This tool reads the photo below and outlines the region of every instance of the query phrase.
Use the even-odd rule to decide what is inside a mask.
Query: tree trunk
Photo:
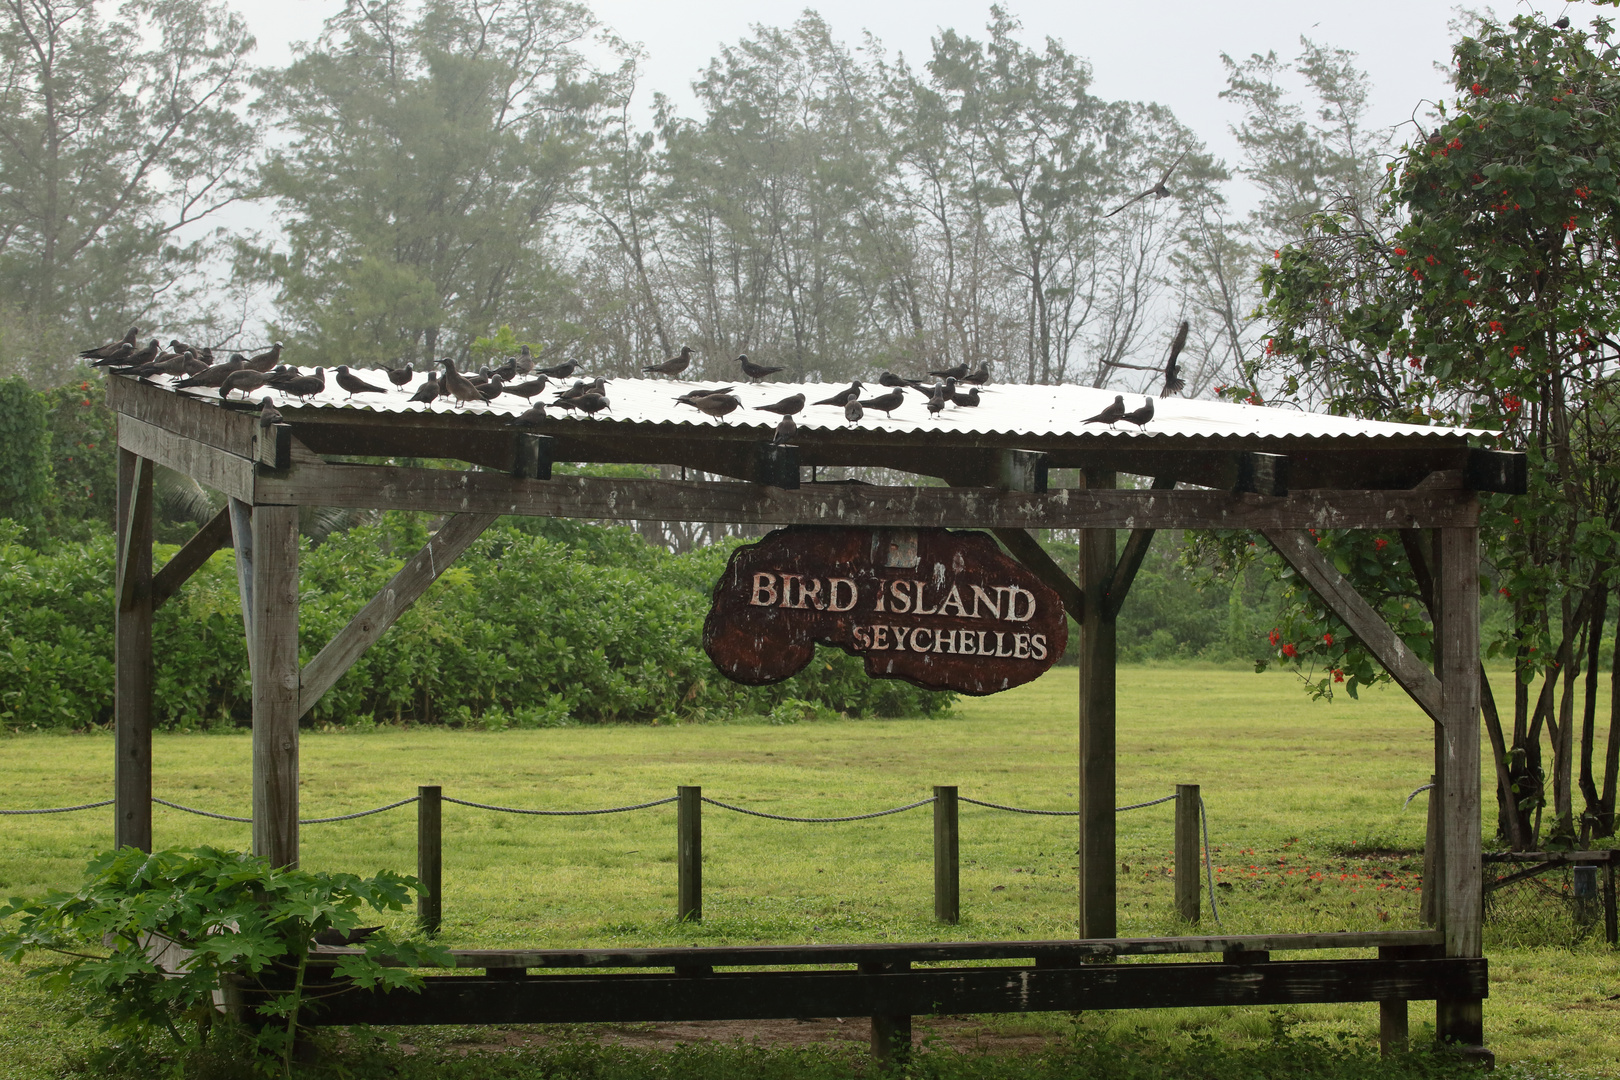
[[[1581,734],[1579,782],[1584,806],[1580,829],[1580,847],[1587,847],[1601,809],[1593,768],[1596,702],[1598,683],[1598,669],[1604,625],[1607,613],[1609,588],[1605,580],[1599,579],[1592,605],[1587,642],[1587,665]]]

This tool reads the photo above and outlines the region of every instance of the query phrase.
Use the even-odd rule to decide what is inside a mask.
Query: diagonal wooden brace
[[[213,553],[231,542],[232,531],[230,510],[228,506],[219,512],[193,536],[184,545],[154,576],[152,583],[153,608],[158,609],[198,570],[206,563]]]
[[[461,513],[450,518],[427,543],[353,619],[301,670],[299,712],[301,719],[372,644],[437,580],[498,516],[493,514]]]
[[[1068,615],[1078,622],[1083,618],[1085,599],[1083,590],[1045,550],[1030,532],[1024,529],[998,528],[991,530],[1017,561],[1058,594]]]
[[[1395,680],[1436,723],[1442,723],[1440,682],[1371,606],[1318,550],[1308,530],[1267,529],[1262,533],[1278,552],[1373,654]]]
[[[1117,618],[1133,581],[1150,549],[1155,530],[1151,528],[1137,528],[1132,530],[1109,581],[1104,599],[1106,616],[1111,619]],[[1152,480],[1151,491],[1174,490],[1176,483],[1175,477],[1161,476]]]
[[[233,497],[228,501],[226,509],[230,520],[245,637],[250,666],[254,655],[253,642],[253,567],[252,505]]]

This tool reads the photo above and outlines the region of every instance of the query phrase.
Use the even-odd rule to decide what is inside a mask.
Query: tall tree
[[[239,15],[206,0],[131,0],[109,17],[99,0],[5,0],[0,31],[0,337],[7,358],[20,357],[27,375],[37,383],[59,380],[71,366],[72,343],[119,336],[130,322],[179,308],[196,294],[185,282],[212,250],[205,220],[241,195],[239,181],[252,162],[258,132],[239,115],[253,41]]]

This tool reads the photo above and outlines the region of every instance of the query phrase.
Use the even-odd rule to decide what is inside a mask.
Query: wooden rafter
[[[1024,529],[993,529],[993,533],[1016,559],[1059,595],[1069,616],[1077,621],[1083,619],[1085,607],[1084,591],[1047,552],[1033,535]]]
[[[1156,528],[1142,527],[1132,530],[1109,581],[1104,602],[1108,619],[1117,618],[1136,575],[1150,548]],[[1175,477],[1155,477],[1149,490],[1160,491],[1174,490],[1176,482]]]
[[[198,570],[206,563],[213,553],[231,542],[232,532],[230,509],[228,505],[213,516],[152,578],[153,609],[160,607]]]

